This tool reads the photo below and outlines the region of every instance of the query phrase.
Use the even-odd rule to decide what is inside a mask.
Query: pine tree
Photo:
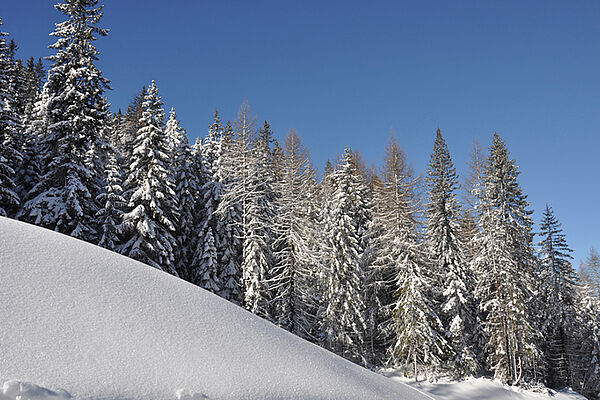
[[[97,211],[96,196],[102,191],[97,169],[90,165],[95,156],[92,152],[102,137],[101,129],[106,125],[108,114],[104,93],[108,86],[108,82],[95,65],[98,53],[92,44],[97,36],[105,36],[107,31],[96,26],[102,15],[102,6],[96,7],[97,0],[69,0],[54,6],[68,17],[67,21],[57,24],[53,35],[59,39],[50,47],[58,52],[49,58],[52,62],[48,80],[44,85],[42,98],[44,102],[38,111],[37,120],[44,121],[43,135],[40,139],[40,151],[44,168],[41,180],[32,190],[21,214],[21,218],[48,228],[86,240],[96,242],[95,216]]]
[[[16,117],[16,101],[14,92],[11,83],[11,72],[14,67],[14,62],[12,58],[10,46],[6,43],[7,33],[0,31],[0,216],[14,215],[20,203],[20,199],[16,191],[16,168],[20,162],[21,158],[21,154],[18,147],[16,147],[16,140],[18,133],[18,121]],[[2,26],[2,22],[0,18],[0,29]]]
[[[318,256],[314,242],[317,234],[315,230],[316,222],[311,213],[315,206],[314,202],[316,185],[314,172],[311,168],[309,154],[295,130],[291,129],[285,139],[283,151],[281,178],[277,180],[277,208],[275,231],[276,239],[274,244],[276,264],[273,289],[275,293],[274,305],[275,323],[298,336],[314,340],[312,335],[316,321],[317,302],[315,293]]]
[[[122,254],[177,276],[174,263],[174,249],[177,245],[173,233],[177,227],[179,206],[175,192],[175,177],[170,174],[170,146],[164,131],[164,116],[161,99],[158,94],[158,90],[153,80],[146,93],[142,107],[143,111],[139,123],[139,128],[134,143],[133,156],[125,184],[126,198],[128,202],[128,211],[123,216],[123,225],[125,230],[126,240],[121,250]]]
[[[532,245],[532,223],[527,201],[517,181],[519,171],[514,161],[510,159],[505,145],[497,134],[494,134],[489,156],[485,164],[482,182],[482,198],[478,210],[480,231],[476,235],[477,254],[474,263],[476,275],[476,294],[483,323],[483,329],[488,341],[487,348],[489,368],[494,372],[495,377],[511,384],[518,384],[524,380],[538,380],[543,368],[543,361],[540,354],[538,330],[534,317],[537,313],[538,302],[535,297],[535,262]]]
[[[441,311],[445,328],[454,351],[454,357],[449,361],[456,376],[461,377],[474,374],[478,369],[472,337],[475,327],[475,316],[474,303],[471,297],[472,292],[470,271],[463,258],[463,245],[458,234],[460,229],[459,221],[460,209],[455,193],[458,186],[458,179],[445,141],[438,128],[433,151],[427,171],[427,180],[429,202],[426,207],[426,244],[433,263],[433,269],[437,275],[441,277],[442,300]]]
[[[122,183],[122,175],[116,155],[112,153],[106,165],[105,180],[105,186],[104,190],[97,198],[101,206],[97,214],[101,229],[101,235],[98,245],[112,251],[118,251],[121,240],[122,232],[121,222],[124,214],[123,210],[126,204],[123,194]]]
[[[335,189],[325,205],[326,211],[325,231],[326,235],[324,267],[324,277],[326,284],[326,291],[323,295],[323,304],[320,317],[323,335],[323,345],[337,354],[356,362],[366,363],[364,347],[366,324],[366,308],[363,290],[365,279],[363,259],[367,246],[366,242],[371,221],[366,184],[363,176],[358,172],[351,149],[346,148],[341,166],[332,175]]]

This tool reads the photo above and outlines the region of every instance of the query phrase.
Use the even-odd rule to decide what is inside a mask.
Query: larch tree
[[[437,276],[442,277],[440,281],[442,300],[441,309],[442,319],[454,352],[453,358],[449,360],[456,375],[460,378],[477,373],[478,368],[475,347],[473,343],[473,334],[476,322],[474,304],[471,294],[472,290],[472,281],[471,272],[463,258],[463,245],[459,235],[460,227],[460,209],[455,192],[458,186],[458,178],[444,138],[438,128],[427,172],[428,202],[425,209],[426,223],[425,236],[427,249],[433,265],[433,270]]]
[[[277,184],[278,197],[275,229],[276,239],[274,244],[276,265],[273,281],[275,323],[298,336],[313,340],[312,335],[316,321],[317,304],[315,291],[318,260],[318,253],[314,243],[316,235],[315,227],[316,223],[311,212],[314,208],[314,192],[316,188],[315,173],[311,167],[309,154],[295,130],[291,129],[284,140],[281,178]]]
[[[580,265],[580,274],[581,280],[583,284],[587,285],[591,292],[591,295],[597,297],[595,298],[600,298],[600,255],[596,249],[592,247],[588,255],[584,261]]]
[[[96,242],[97,229],[94,219],[97,211],[96,196],[102,191],[98,169],[89,163],[96,156],[90,153],[102,139],[102,130],[107,123],[108,113],[104,92],[108,87],[108,82],[96,66],[98,52],[93,44],[97,37],[107,35],[107,30],[96,26],[102,15],[102,6],[97,6],[97,0],[69,0],[54,6],[68,17],[67,21],[57,24],[53,34],[58,40],[50,47],[58,52],[48,58],[53,62],[42,95],[43,102],[35,119],[44,121],[39,149],[42,159],[43,170],[40,182],[33,188],[21,213],[21,219],[85,240]]]
[[[161,99],[158,94],[158,89],[153,81],[147,91],[142,104],[142,112],[139,123],[139,128],[134,143],[129,173],[125,182],[125,197],[127,201],[127,211],[123,216],[123,225],[126,237],[120,250],[123,254],[169,273],[176,275],[174,253],[177,243],[173,235],[178,224],[179,206],[175,191],[175,177],[171,174],[170,163],[170,145],[164,130],[164,115]]]

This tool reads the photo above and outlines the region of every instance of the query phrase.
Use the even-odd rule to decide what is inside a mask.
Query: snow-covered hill
[[[203,290],[155,269],[102,249],[50,231],[4,218],[0,219],[0,399],[63,399],[68,397],[94,399],[341,399],[425,399],[429,397],[409,387],[359,367],[300,339]]]

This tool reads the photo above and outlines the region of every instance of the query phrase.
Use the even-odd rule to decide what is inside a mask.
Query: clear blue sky
[[[433,145],[435,129],[441,128],[460,174],[464,172],[474,138],[487,148],[494,130],[502,136],[521,168],[521,183],[532,204],[536,223],[546,202],[552,205],[565,230],[578,264],[592,245],[600,247],[599,185],[600,113],[600,1],[401,1],[375,2],[327,1],[207,1],[107,0],[101,26],[111,29],[109,36],[96,42],[101,53],[99,65],[115,89],[107,94],[114,109],[126,107],[136,90],[155,78],[167,107],[174,106],[191,139],[204,133],[216,106],[226,119],[234,119],[239,105],[246,98],[259,121],[267,119],[280,139],[294,126],[311,150],[316,166],[322,169],[326,159],[335,157],[347,145],[361,152],[368,163],[379,163],[392,128],[416,172],[423,173]],[[52,0],[3,1],[0,12],[7,30],[20,46],[19,57],[49,56],[53,24],[65,18],[52,7]]]

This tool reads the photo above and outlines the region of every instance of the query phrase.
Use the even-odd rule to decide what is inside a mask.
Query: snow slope
[[[359,367],[300,339],[203,290],[162,272],[124,257],[60,234],[0,217],[0,393],[0,399],[66,399],[70,397],[89,399],[357,399],[423,399],[430,398],[405,385]]]

